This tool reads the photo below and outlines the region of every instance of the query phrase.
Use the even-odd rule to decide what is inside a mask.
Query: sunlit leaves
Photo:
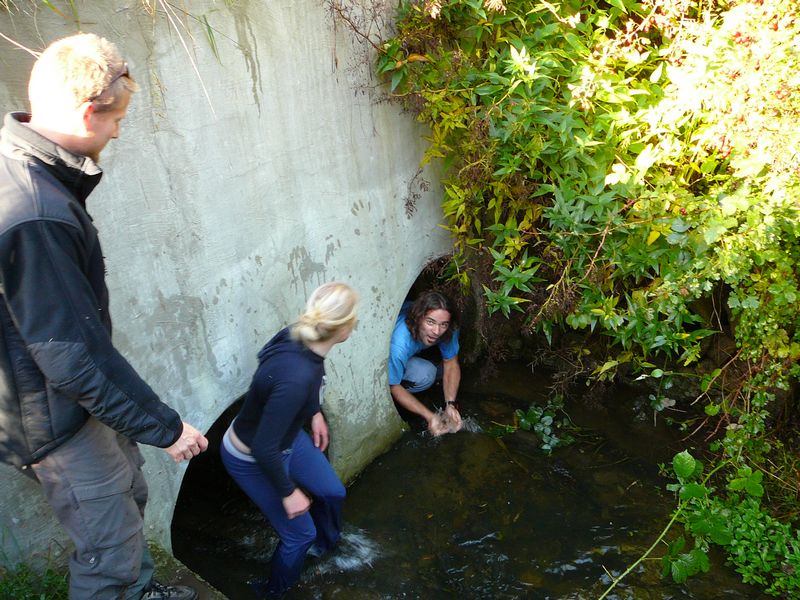
[[[404,16],[377,67],[429,131],[426,160],[441,159],[445,174],[443,210],[456,247],[454,277],[464,285],[478,273],[487,311],[520,318],[552,342],[558,329],[569,328],[608,337],[611,350],[586,366],[586,374],[604,381],[632,368],[656,386],[648,396],[654,416],[674,407],[676,397],[665,389],[678,370],[697,382],[702,420],[719,427],[712,449],[731,462],[716,489],[701,478],[702,464],[686,452],[675,458],[675,492],[693,548],[672,550],[666,568],[678,581],[707,568],[706,548],[715,543],[738,549],[730,508],[717,496],[759,498],[765,485],[758,465],[770,445],[766,417],[776,389],[788,389],[800,373],[800,172],[797,168],[800,113],[800,25],[795,4],[772,0],[730,3],[657,3],[646,8],[632,0],[580,3],[580,10],[556,3],[505,2],[506,13],[487,11],[480,0],[447,0],[437,20],[421,13],[417,3],[403,4]],[[725,364],[711,362],[706,338],[721,332],[736,342],[732,357]],[[753,523],[764,517],[755,508],[749,514]],[[733,369],[744,378],[730,384]],[[743,562],[754,559],[742,549]],[[533,423],[525,413],[519,423]]]

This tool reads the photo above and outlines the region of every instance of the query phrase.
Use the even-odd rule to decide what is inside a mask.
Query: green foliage
[[[796,265],[800,254],[796,158],[783,149],[797,147],[798,87],[792,76],[798,66],[797,25],[791,11],[776,0],[743,4],[708,18],[677,10],[672,3],[583,3],[579,9],[567,3],[444,1],[403,4],[397,37],[384,42],[377,69],[430,129],[427,159],[442,158],[447,168],[443,205],[462,266],[466,258],[484,256],[491,260],[490,278],[482,283],[488,312],[525,312],[529,327],[550,333],[554,325],[604,332],[621,348],[645,356],[660,354],[690,365],[700,358],[702,341],[718,328],[694,312],[693,303],[724,284],[730,292],[727,306],[744,359],[784,361],[800,356],[796,302],[800,295]],[[472,273],[461,267],[456,276],[465,284]]]
[[[548,400],[547,404],[543,407],[535,404],[531,405],[527,411],[517,410],[515,414],[515,420],[519,428],[535,433],[539,438],[541,442],[540,448],[546,453],[551,453],[554,449],[568,445],[574,442],[574,437],[568,432],[575,427],[564,410],[562,396],[557,396]]]
[[[0,567],[0,599],[29,600],[68,600],[68,575],[66,571],[60,571],[48,566],[43,573],[36,572],[28,565],[22,564],[12,569],[7,570]]]
[[[564,408],[563,396],[557,395],[548,400],[544,406],[533,404],[526,410],[519,409],[514,412],[514,424],[494,423],[487,429],[488,433],[497,437],[512,433],[520,429],[534,433],[539,438],[541,450],[548,454],[558,448],[572,444],[575,440],[571,432],[576,429]]]
[[[396,36],[384,42],[377,66],[392,91],[429,129],[426,161],[441,160],[445,170],[443,210],[455,243],[453,277],[465,286],[478,277],[487,312],[522,317],[528,330],[541,332],[550,340],[558,327],[604,335],[613,352],[598,359],[592,377],[610,380],[624,364],[661,384],[650,400],[654,415],[675,403],[665,392],[681,369],[690,374],[703,356],[704,340],[722,331],[736,339],[735,357],[696,375],[709,422],[724,434],[709,446],[717,458],[712,471],[725,478],[722,494],[680,471],[678,497],[689,540],[671,547],[667,571],[679,580],[708,567],[704,555],[709,543],[724,546],[738,568],[750,569],[757,561],[744,555],[742,568],[732,518],[746,514],[751,523],[768,523],[768,512],[758,504],[765,490],[761,478],[775,445],[768,432],[769,408],[775,397],[800,379],[800,170],[797,166],[800,107],[800,19],[796,0],[713,0],[703,3],[644,0],[529,2],[522,0],[428,0],[401,4]],[[763,568],[792,571],[759,575],[776,590],[794,577],[794,566],[764,559]],[[699,302],[714,300],[713,315],[698,311]],[[769,548],[769,532],[778,531],[776,521],[762,530]]]
[[[748,495],[730,513],[730,526],[736,534],[728,549],[729,560],[742,576],[743,581],[764,587],[767,593],[774,596],[795,597],[800,593],[800,532],[793,530],[789,524],[778,521],[765,512],[756,498]]]
[[[0,9],[12,14],[16,14],[24,10],[35,9],[39,5],[57,14],[66,20],[73,20],[79,30],[81,29],[81,22],[80,15],[75,0],[62,0],[59,4],[65,5],[66,10],[62,10],[55,4],[49,0],[0,0]],[[69,16],[67,12],[71,13]]]
[[[668,484],[667,489],[677,493],[678,501],[675,518],[684,524],[685,534],[670,543],[666,554],[662,559],[662,571],[665,576],[671,575],[674,581],[681,583],[691,576],[709,570],[708,550],[712,544],[724,547],[729,560],[741,575],[744,582],[760,585],[769,595],[793,597],[800,593],[800,533],[794,530],[790,524],[777,521],[765,511],[760,502],[764,492],[762,483],[763,473],[748,466],[741,466],[728,476],[725,489],[721,494],[709,485],[713,472],[703,478],[703,466],[687,450],[674,456],[672,468],[678,483]],[[686,552],[687,538],[693,540],[693,547]],[[731,465],[717,465],[717,471]]]

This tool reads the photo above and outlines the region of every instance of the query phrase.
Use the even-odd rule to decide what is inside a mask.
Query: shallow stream
[[[568,404],[568,413],[579,429],[576,443],[549,456],[540,452],[536,436],[523,430],[498,438],[483,432],[462,432],[433,439],[417,428],[407,431],[393,449],[373,462],[348,489],[343,542],[333,555],[307,564],[301,584],[287,596],[293,599],[487,599],[586,600],[598,598],[616,575],[631,565],[656,538],[668,519],[675,502],[657,468],[685,447],[676,432],[662,425],[633,393],[620,388],[611,411],[590,407],[578,397]],[[247,582],[266,575],[275,539],[260,514],[227,477],[213,449],[200,460],[196,459],[186,476],[173,523],[173,546],[177,557],[233,600],[256,598]],[[514,410],[547,401],[549,379],[533,375],[527,366],[504,365],[492,380],[481,383],[465,380],[460,397],[462,411],[479,430],[489,430],[493,423],[512,423]],[[762,598],[757,589],[740,583],[737,575],[716,556],[712,570],[680,586],[660,577],[660,560],[648,560],[606,597],[610,599],[708,600]],[[652,554],[659,558],[665,550],[661,546]]]

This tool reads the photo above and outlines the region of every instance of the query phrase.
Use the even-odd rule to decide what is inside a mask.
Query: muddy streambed
[[[348,489],[343,543],[331,557],[307,563],[302,582],[287,598],[360,600],[375,599],[594,599],[654,541],[665,524],[674,502],[656,468],[685,447],[677,433],[654,421],[646,401],[621,388],[611,411],[588,407],[577,398],[568,404],[568,412],[580,430],[577,443],[546,457],[533,434],[521,431],[498,438],[485,432],[495,423],[511,423],[514,410],[547,400],[548,378],[533,375],[525,365],[505,365],[489,382],[477,383],[465,378],[460,397],[463,412],[481,432],[463,432],[434,440],[413,426],[390,451],[373,462]],[[173,521],[173,547],[177,557],[233,600],[256,598],[247,582],[266,575],[275,538],[259,513],[227,477],[214,449],[194,461],[185,479]],[[740,583],[737,575],[716,555],[713,570],[679,586],[660,577],[660,560],[649,560],[623,581],[607,598],[614,599],[680,600],[753,599],[762,597],[758,590]],[[217,444],[221,431],[211,430],[210,437]]]

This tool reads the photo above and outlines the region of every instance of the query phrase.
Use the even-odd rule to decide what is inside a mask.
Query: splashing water
[[[469,417],[462,413],[463,432],[432,437],[420,420],[412,422],[407,432],[389,452],[376,458],[347,490],[345,529],[339,546],[321,559],[308,559],[298,586],[287,595],[287,600],[442,600],[511,600],[530,599],[586,600],[599,597],[612,577],[634,561],[661,530],[674,505],[672,495],[662,493],[665,483],[654,466],[684,444],[669,430],[631,419],[639,399],[622,388],[617,411],[600,414],[578,402],[572,405],[570,415],[583,432],[579,442],[547,457],[539,449],[540,439],[530,431],[518,430],[499,439],[480,430],[513,421],[515,411],[548,399],[534,391],[548,389],[547,380],[531,380],[527,364],[505,370],[471,395],[466,385],[461,399]],[[177,510],[172,536],[178,557],[233,600],[254,600],[253,576],[266,579],[275,536],[251,501],[234,486],[220,464],[181,494],[187,503]],[[674,600],[753,600],[759,591],[740,582],[736,573],[715,564],[713,569],[680,585],[660,577],[658,560],[644,565],[624,581],[615,598],[670,598]],[[508,385],[519,392],[505,396]],[[222,481],[226,494],[216,492]]]
[[[479,433],[483,431],[475,418],[470,416],[462,416],[462,421],[460,427],[454,422],[449,413],[442,409],[438,409],[435,413],[435,418],[438,419],[442,434],[451,433],[455,433],[462,431],[473,433]],[[426,429],[423,433],[427,434],[429,433]]]
[[[464,417],[462,421],[462,431],[473,433],[479,433],[483,431],[476,419],[470,416],[468,417]]]
[[[306,570],[303,580],[328,573],[337,572],[357,571],[365,567],[371,568],[375,560],[381,557],[383,553],[377,543],[368,537],[365,531],[355,528],[356,529],[343,532],[340,540],[335,549],[311,569]]]

